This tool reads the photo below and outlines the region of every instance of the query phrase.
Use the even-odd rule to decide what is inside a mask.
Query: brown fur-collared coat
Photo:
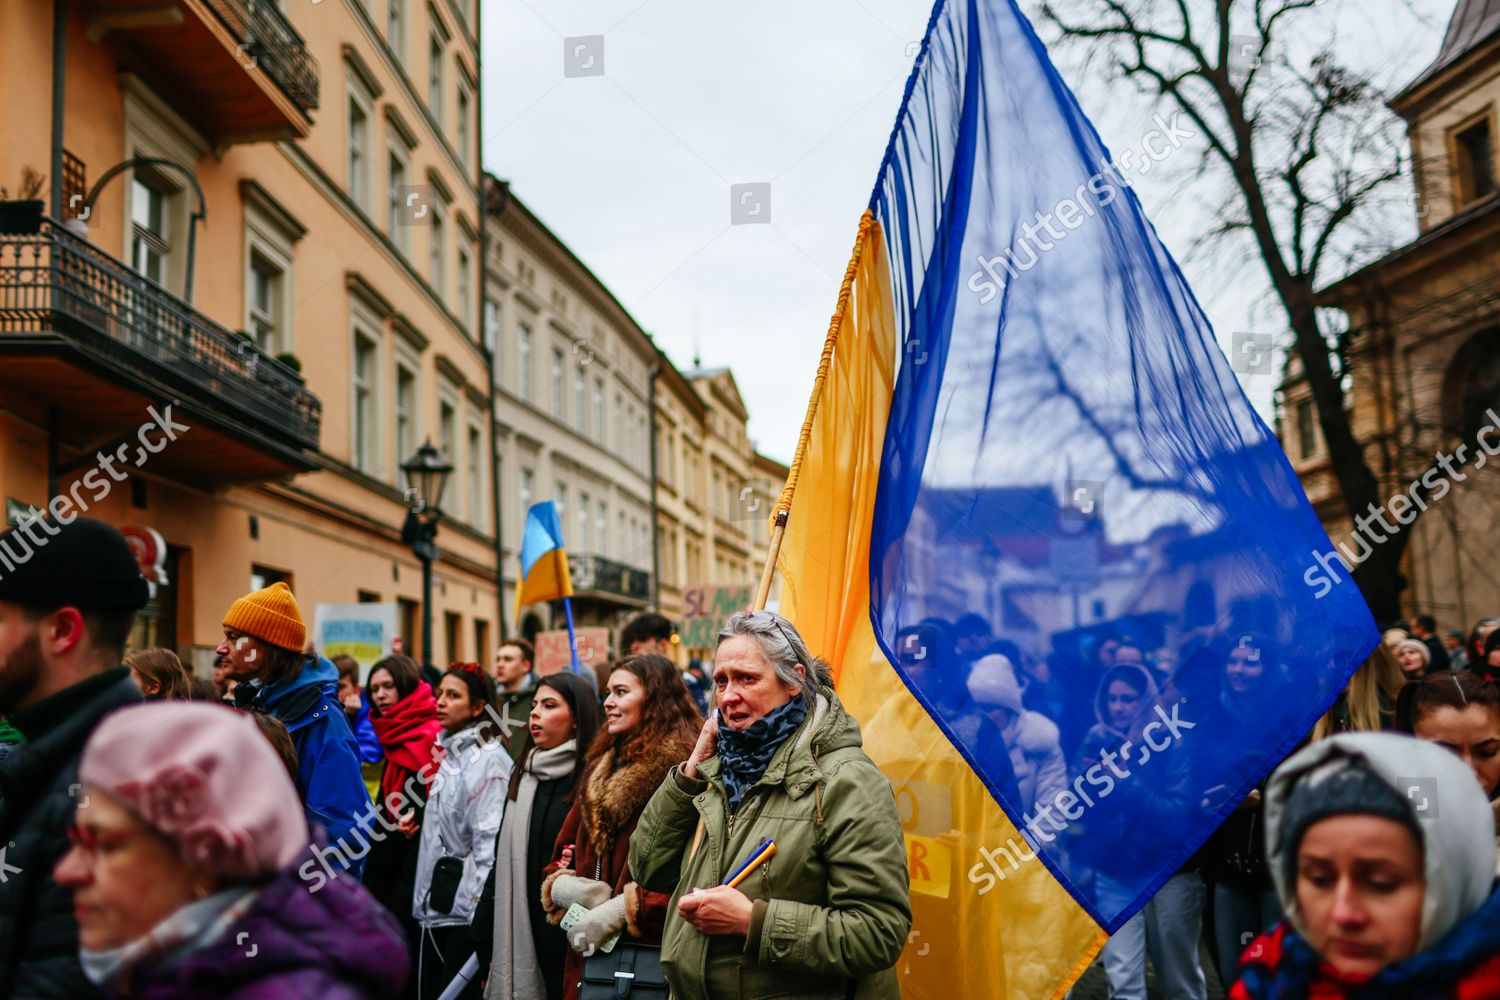
[[[550,896],[551,884],[559,874],[571,874],[603,881],[612,887],[613,895],[626,895],[627,936],[648,944],[659,944],[671,894],[640,890],[628,872],[629,842],[645,806],[671,768],[687,759],[693,748],[691,743],[668,740],[645,748],[633,759],[618,763],[613,749],[593,764],[584,780],[583,794],[576,797],[558,837],[542,888],[543,906],[554,923],[561,917],[561,911],[554,911]],[[564,970],[565,1000],[576,1000],[583,967],[583,956],[569,949]],[[571,844],[574,848],[572,869],[561,868],[561,852]]]

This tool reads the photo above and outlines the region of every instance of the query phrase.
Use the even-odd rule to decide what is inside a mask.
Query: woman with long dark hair
[[[496,862],[485,895],[494,897],[492,908],[483,903],[472,927],[481,959],[489,955],[485,1000],[560,1000],[564,993],[563,972],[568,948],[565,933],[549,922],[539,900],[544,868],[553,856],[554,846],[574,801],[585,770],[586,755],[600,729],[602,719],[594,682],[577,674],[561,673],[542,678],[536,687],[517,769],[519,776],[510,781],[509,798],[496,849]]]
[[[417,951],[420,930],[411,913],[417,865],[416,841],[427,796],[427,784],[433,778],[435,741],[442,730],[432,689],[420,676],[420,667],[410,658],[397,654],[378,661],[367,676],[366,691],[371,706],[369,718],[384,757],[377,801],[384,837],[371,844],[364,882],[379,901],[396,913],[407,933],[412,952]]]
[[[495,856],[496,838],[504,812],[512,763],[498,731],[495,688],[492,677],[476,664],[453,664],[440,680],[436,707],[443,731],[437,741],[437,760],[421,828],[412,913],[422,928],[418,960],[419,1000],[437,997],[462,968],[472,952],[466,928],[474,916]],[[478,983],[473,981],[460,997],[479,997]]]
[[[628,875],[629,841],[646,804],[670,769],[690,755],[703,722],[675,665],[663,656],[647,654],[622,658],[609,675],[604,705],[605,723],[586,756],[587,773],[558,836],[553,860],[540,892],[548,920],[557,924],[574,902],[589,910],[570,931],[563,979],[565,1000],[577,1000],[585,952],[591,953],[612,936],[622,932],[651,945],[659,942],[670,894],[643,891]]]

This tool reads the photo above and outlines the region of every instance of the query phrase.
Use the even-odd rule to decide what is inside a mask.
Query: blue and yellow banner
[[[1012,0],[940,0],[933,14],[847,274],[782,508],[792,510],[778,562],[784,579],[780,609],[835,666],[841,697],[863,725],[865,747],[893,783],[906,831],[915,923],[900,969],[908,998],[1061,997],[1107,938],[1153,896],[1326,709],[1379,636],[1350,579],[1312,587],[1304,579],[1331,545],[1275,438],[1250,406],[1189,288],[1114,161]]]
[[[549,500],[533,504],[528,511],[520,553],[521,570],[517,592],[516,619],[520,618],[520,608],[527,604],[571,597],[573,592],[564,538],[555,503]]]

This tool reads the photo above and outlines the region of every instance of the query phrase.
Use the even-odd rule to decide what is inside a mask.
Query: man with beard
[[[122,534],[102,522],[78,517],[63,525],[36,518],[0,535],[0,547],[46,532],[25,560],[0,577],[0,711],[26,740],[0,762],[0,997],[75,999],[101,995],[81,971],[72,892],[51,880],[52,867],[69,848],[68,835],[78,804],[77,764],[86,738],[108,712],[143,698],[120,660],[136,613],[149,600],[148,586]]]

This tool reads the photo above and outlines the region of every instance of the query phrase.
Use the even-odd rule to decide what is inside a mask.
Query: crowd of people
[[[793,623],[766,612],[733,616],[721,632],[708,719],[706,674],[672,663],[670,622],[642,614],[621,632],[622,655],[594,673],[537,674],[529,642],[505,639],[491,664],[456,663],[440,674],[397,652],[376,662],[361,682],[359,664],[314,653],[300,605],[284,582],[245,595],[225,610],[212,681],[194,677],[171,650],[124,648],[149,589],[122,535],[103,523],[81,518],[59,526],[28,563],[0,580],[0,910],[0,997],[254,998],[574,1000],[603,996],[719,996],[733,980],[738,996],[897,997],[893,969],[910,927],[905,854],[891,788],[861,749],[858,726],[840,706],[827,666],[809,653]],[[752,880],[736,887],[723,876],[760,851]],[[782,845],[774,865],[765,845]]]
[[[622,630],[620,656],[593,672],[537,674],[529,642],[507,638],[490,664],[456,663],[440,673],[396,651],[368,670],[312,652],[301,607],[285,583],[249,593],[225,609],[213,680],[193,676],[170,650],[124,648],[148,588],[123,537],[103,523],[80,518],[63,526],[0,586],[0,997],[589,1000],[595,997],[898,998],[897,962],[912,930],[907,859],[892,787],[863,750],[859,727],[793,622],[766,610],[734,614],[719,631],[709,671],[672,662],[670,621],[644,614]],[[1216,832],[1103,947],[1111,997],[1144,998],[1147,960],[1170,998],[1205,997],[1201,939],[1235,1000],[1500,996],[1500,925],[1495,802],[1500,769],[1500,619],[1444,636],[1422,615],[1388,633],[1300,746],[1241,800],[1193,754],[1163,755],[1152,783],[1119,783],[1112,805],[1167,824],[1193,810],[1222,820]],[[1035,660],[975,620],[922,622],[896,638],[897,663],[974,756],[997,766],[999,795],[1015,817],[1051,801],[1141,735],[1142,721],[1171,700],[1207,706],[1194,722],[1226,746],[1249,746],[1289,683],[1268,643],[1212,639],[1168,649],[1130,634],[1097,634],[1085,667]],[[1141,876],[1141,856],[1093,829],[1058,840],[1062,870],[1100,906],[1124,908]],[[1093,702],[1071,697],[1085,668]],[[1239,762],[1260,777],[1277,761]]]

